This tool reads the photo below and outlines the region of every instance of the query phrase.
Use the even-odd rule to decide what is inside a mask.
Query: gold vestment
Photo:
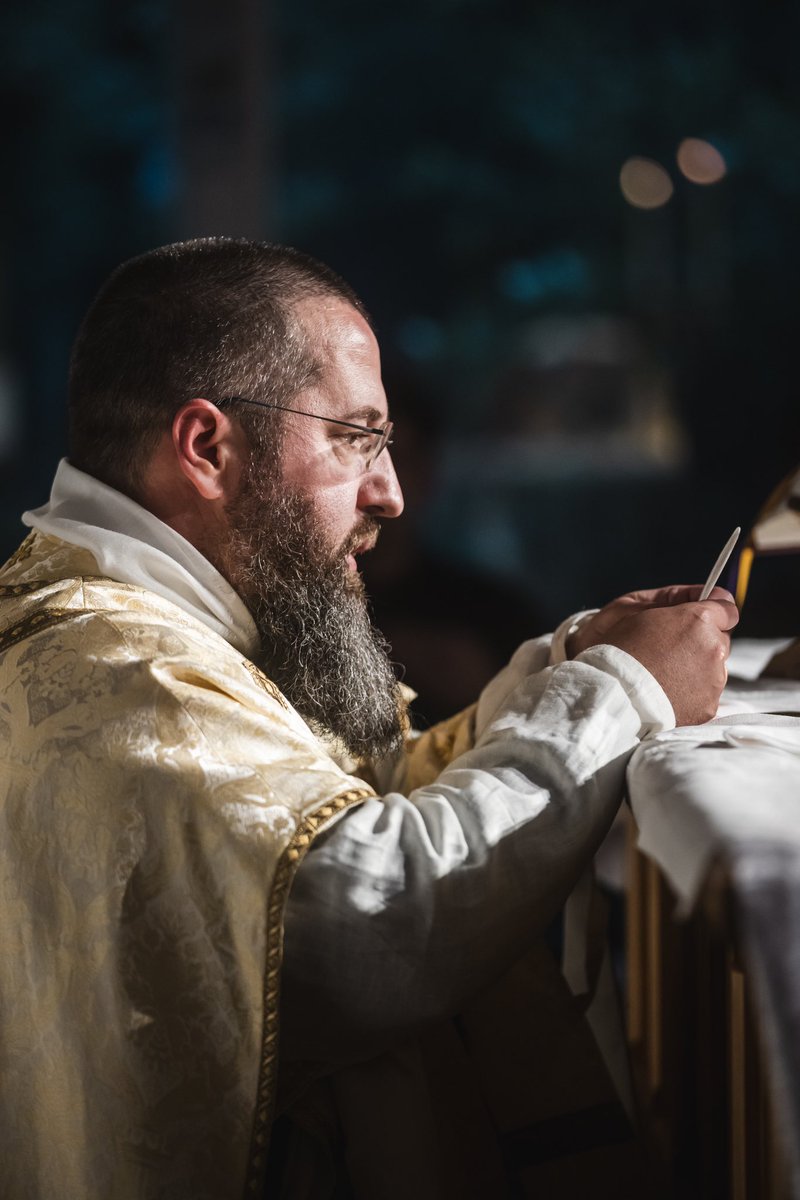
[[[144,1200],[148,1197],[226,1198],[258,1193],[274,1093],[283,908],[292,875],[318,829],[372,792],[368,785],[341,770],[275,687],[254,665],[198,621],[152,592],[102,579],[90,553],[34,532],[0,573],[0,939],[0,1106],[2,1195],[7,1199]]]
[[[152,592],[102,578],[89,552],[34,532],[0,572],[0,1125],[3,1200],[229,1200],[262,1195],[264,1163],[275,1099],[283,911],[293,874],[317,832],[374,790],[341,767],[264,674],[202,623]],[[408,1185],[416,1196],[501,1197],[513,1176],[515,1196],[563,1194],[562,1181],[591,1181],[599,1198],[598,1169],[614,1182],[614,1196],[640,1195],[637,1184],[626,1188],[630,1136],[581,1017],[553,961],[538,950],[471,1002],[460,1017],[369,1064],[355,1064],[298,1096],[298,1126],[324,1138],[329,1110],[356,1194],[370,1199],[409,1195],[395,1150],[408,1149]],[[429,781],[472,742],[471,710],[409,744],[404,792]],[[580,1166],[563,1153],[554,1167],[550,1145],[555,1127],[568,1143],[579,1131],[587,1147]],[[611,1136],[591,1131],[568,1116],[575,1108],[612,1118]],[[565,1043],[577,1052],[578,1068],[568,1067]]]

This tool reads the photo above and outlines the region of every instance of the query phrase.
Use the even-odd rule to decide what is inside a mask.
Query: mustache
[[[380,522],[375,517],[364,517],[349,534],[342,544],[337,556],[344,556],[351,553],[358,547],[367,544],[369,549],[374,548],[380,533],[381,527]]]

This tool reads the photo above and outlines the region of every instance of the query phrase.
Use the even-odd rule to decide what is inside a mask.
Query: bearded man
[[[531,1140],[546,1084],[542,1042],[515,1067],[540,1017],[516,998],[541,976],[525,953],[573,887],[614,818],[627,758],[639,739],[674,724],[707,720],[717,707],[736,610],[724,592],[701,604],[688,587],[632,595],[524,645],[468,711],[414,738],[384,643],[370,625],[356,558],[374,545],[380,521],[402,512],[376,341],[359,299],[332,271],[289,248],[211,238],[162,248],[119,267],[92,305],[76,341],[71,368],[69,458],[59,466],[49,503],[23,518],[33,530],[0,574],[0,735],[3,739],[0,855],[3,1197],[65,1200],[285,1196],[434,1197],[533,1194]],[[558,1022],[568,1003],[564,982],[542,1001]],[[280,1131],[265,1184],[270,1125],[278,1112]],[[585,1105],[597,1104],[591,1072],[582,1076]]]

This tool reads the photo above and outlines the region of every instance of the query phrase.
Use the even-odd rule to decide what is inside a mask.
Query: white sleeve
[[[369,1053],[416,1025],[456,1011],[463,1000],[511,962],[556,912],[607,831],[620,801],[627,758],[643,735],[674,725],[671,707],[659,685],[635,659],[611,646],[592,647],[575,660],[548,667],[549,640],[525,643],[480,697],[475,748],[454,760],[434,782],[405,796],[395,792],[367,801],[322,835],[299,869],[287,906],[284,973],[283,1050],[288,1058],[342,1061]]]

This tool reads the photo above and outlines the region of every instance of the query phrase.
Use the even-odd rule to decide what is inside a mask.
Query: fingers
[[[726,680],[726,662],[730,647],[729,631],[739,618],[735,606],[726,600],[717,599],[704,602],[634,609],[608,632],[607,641],[625,650],[642,663],[659,682],[672,703],[677,725],[703,723],[715,714],[721,692]]]
[[[698,602],[703,589],[703,584],[692,584],[690,585],[673,585],[659,588],[636,591],[619,598],[616,603],[624,602],[639,607],[670,607],[686,603]],[[718,586],[712,590],[709,599],[727,600],[733,603],[734,597],[725,589]]]
[[[721,631],[733,629],[740,618],[730,592],[720,587],[714,588],[709,598],[701,603],[698,599],[704,585],[675,585],[668,587],[642,590],[626,594],[609,603],[580,627],[567,643],[568,655],[572,657],[591,646],[605,642],[616,643],[615,631],[620,622],[626,622],[637,614],[685,608],[687,617],[691,620],[690,609]]]
[[[738,624],[740,617],[739,611],[729,594],[722,589],[716,589],[722,594],[718,597],[711,597],[705,601],[698,603],[698,609],[707,613],[720,630],[727,631],[732,629]]]
[[[689,585],[673,585],[652,589],[648,589],[631,593],[638,603],[645,607],[670,607],[697,599],[701,590],[701,586]]]
[[[730,603],[735,604],[735,598],[733,594],[726,589],[716,585],[712,590],[708,598],[711,600],[721,600]]]

